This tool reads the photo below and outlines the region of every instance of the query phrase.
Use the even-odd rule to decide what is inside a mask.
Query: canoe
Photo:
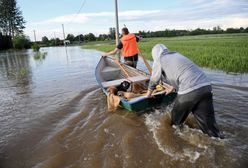
[[[129,75],[129,78],[126,78],[124,72],[120,67],[119,65],[115,63],[113,59],[109,57],[105,57],[107,58],[101,58],[95,70],[95,73],[96,79],[99,85],[105,94],[106,96],[108,87],[113,86],[117,86],[121,84],[121,82],[128,80],[128,81],[137,82],[142,85],[146,88],[148,87],[150,77],[147,73],[124,64],[121,64],[122,66],[126,71]],[[163,104],[163,105],[167,105],[173,102],[177,94],[176,93],[172,93],[168,95],[165,95],[163,91],[155,93],[153,98],[148,98],[144,95],[134,98],[130,100],[126,100],[125,98],[121,98],[120,105],[122,107],[130,111],[137,112],[144,112],[156,106]]]

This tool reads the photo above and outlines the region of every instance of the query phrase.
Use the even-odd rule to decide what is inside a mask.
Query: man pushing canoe
[[[127,65],[136,68],[138,60],[138,55],[139,51],[137,42],[139,42],[139,38],[133,34],[131,33],[128,32],[130,31],[126,28],[123,28],[122,31],[122,37],[119,43],[115,49],[114,50],[107,53],[103,54],[103,58],[104,57],[117,54],[120,49],[122,51],[122,55],[124,58],[126,66]]]
[[[215,117],[213,103],[212,87],[210,81],[201,69],[190,60],[184,56],[179,53],[175,52],[170,52],[167,47],[162,44],[158,44],[154,46],[152,52],[152,56],[154,61],[152,74],[148,88],[147,97],[151,97],[153,91],[160,81],[162,81],[167,95],[175,90],[178,94],[173,109],[171,113],[171,125],[181,125],[184,123],[190,112],[192,112],[197,122],[203,133],[207,134],[212,137],[216,137],[223,138],[223,136],[220,132],[216,122]]]

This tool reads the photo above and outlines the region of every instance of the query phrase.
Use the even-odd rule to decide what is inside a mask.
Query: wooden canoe
[[[148,87],[149,81],[150,76],[146,73],[142,71],[123,64],[121,64],[122,66],[128,73],[130,77],[126,78],[124,73],[119,66],[115,63],[113,59],[107,57],[105,58],[101,58],[96,68],[95,73],[96,79],[99,85],[102,89],[105,94],[107,95],[107,91],[108,87],[113,86],[117,86],[122,82],[126,80],[129,80],[133,82],[137,82],[144,86],[146,88]],[[143,95],[139,97],[134,98],[130,100],[127,100],[123,98],[121,98],[120,106],[130,111],[139,112],[144,112],[149,109],[153,108],[155,106],[163,104],[167,105],[171,103],[172,103],[176,96],[176,93],[168,94],[170,95],[165,95],[164,92],[159,92],[155,94],[154,93],[154,98],[147,98]]]

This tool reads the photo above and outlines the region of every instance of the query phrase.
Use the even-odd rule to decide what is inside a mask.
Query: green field
[[[194,62],[200,66],[209,68],[222,70],[227,72],[231,72],[248,73],[248,33],[245,34],[230,34],[212,35],[190,36],[179,37],[167,38],[148,38],[144,39],[139,43],[139,47],[143,55],[145,55],[148,59],[152,59],[151,54],[152,47],[156,44],[160,43],[164,44],[172,51],[177,51],[191,59]],[[82,48],[93,49],[106,52],[114,49],[115,45],[115,41],[108,41],[104,42],[86,43]]]

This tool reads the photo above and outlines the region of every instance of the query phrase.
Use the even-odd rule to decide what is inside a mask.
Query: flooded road
[[[103,167],[110,168],[128,167],[126,168],[145,167],[149,168],[168,167],[174,168],[181,167],[224,167],[231,168],[248,167],[248,75],[225,74],[223,72],[204,70],[213,83],[214,95],[214,103],[217,121],[226,138],[225,140],[219,140],[207,137],[200,132],[192,118],[187,123],[184,129],[180,131],[176,128],[171,128],[168,113],[172,107],[160,107],[151,111],[152,113],[139,116],[122,109],[113,114],[107,112],[105,96],[99,88],[95,80],[94,71],[100,57],[99,51],[83,50],[78,47],[59,48],[42,48],[41,53],[48,53],[37,57],[31,50],[16,52],[0,52],[0,168],[27,168],[31,167],[40,168],[72,168],[76,167],[91,168]]]

